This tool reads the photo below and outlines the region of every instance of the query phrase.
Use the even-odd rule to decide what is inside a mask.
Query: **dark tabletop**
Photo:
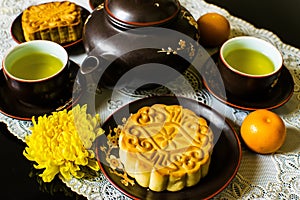
[[[37,171],[33,168],[32,164],[22,155],[25,145],[8,131],[5,124],[0,123],[0,156],[1,160],[0,171],[0,178],[1,182],[0,191],[0,199],[6,200],[17,199],[21,200],[25,199],[32,200],[45,200],[49,199],[53,200],[60,199],[66,200],[71,199],[85,199],[85,198],[74,193],[59,180],[57,178],[49,184],[43,183],[40,178],[36,175]],[[295,47],[300,48],[300,11],[300,0],[290,0],[286,1],[278,0],[205,0],[209,3],[212,3],[224,8],[232,15],[238,17],[247,21],[258,28],[263,28],[273,32],[285,43]]]
[[[300,0],[290,0],[286,1],[280,0],[206,0],[207,3],[211,3],[223,8],[228,11],[232,15],[242,19],[252,24],[257,28],[261,28],[266,29],[272,32],[278,36],[284,43],[291,45],[297,48],[300,48],[300,11]]]

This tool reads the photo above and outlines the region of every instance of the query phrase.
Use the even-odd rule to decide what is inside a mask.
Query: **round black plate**
[[[283,105],[290,99],[293,94],[294,86],[293,78],[288,69],[284,65],[282,71],[282,72],[275,87],[271,90],[263,94],[255,96],[244,98],[234,95],[229,92],[224,90],[224,86],[222,81],[220,81],[220,76],[219,71],[217,67],[218,53],[211,56],[213,60],[206,63],[203,67],[204,67],[202,76],[204,85],[211,94],[219,100],[224,103],[232,107],[241,109],[245,110],[268,109],[274,109],[279,107]]]
[[[21,23],[22,14],[23,13],[19,14],[13,22],[11,26],[11,33],[12,37],[17,43],[21,43],[26,42],[24,36]],[[90,12],[86,9],[85,8],[80,6],[82,11],[82,18],[83,24],[88,16],[89,16]],[[65,48],[73,46],[76,44],[77,44],[82,41],[82,37],[81,39],[71,42],[62,44],[63,47]]]
[[[74,62],[70,60],[69,73],[69,83],[66,84],[66,91],[65,95],[59,100],[51,105],[45,106],[26,105],[17,100],[15,96],[11,92],[8,88],[2,69],[0,71],[0,112],[5,115],[9,116],[9,117],[21,120],[31,120],[33,116],[41,116],[45,114],[49,114],[54,111],[58,111],[71,108],[79,99],[83,91],[83,87],[85,86],[85,80],[82,76],[77,76],[77,73],[80,67]],[[75,86],[79,89],[73,94],[73,89]]]
[[[209,107],[201,103],[194,100],[182,97],[166,96],[155,96],[135,101],[123,107],[117,111],[106,120],[102,127],[105,131],[106,134],[119,124],[123,124],[121,119],[129,117],[129,113],[135,113],[139,108],[159,103],[170,105],[180,104],[184,107],[194,111],[198,115],[204,117],[208,122],[214,133],[215,141],[209,172],[197,185],[182,190],[177,192],[170,192],[166,191],[160,192],[154,192],[146,188],[141,187],[136,182],[133,187],[130,185],[126,186],[121,183],[121,178],[115,174],[111,173],[109,165],[106,161],[105,156],[106,156],[100,148],[107,146],[107,138],[104,134],[95,140],[96,152],[98,161],[104,174],[114,186],[129,197],[137,199],[151,199],[155,200],[160,199],[168,200],[199,199],[207,199],[211,198],[223,190],[231,181],[235,176],[238,170],[242,156],[241,145],[237,135],[225,118]],[[113,153],[118,159],[118,150]]]

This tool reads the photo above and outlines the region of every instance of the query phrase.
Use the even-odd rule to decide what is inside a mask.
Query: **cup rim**
[[[282,55],[278,49],[274,45],[267,41],[253,36],[239,36],[229,39],[223,43],[219,51],[219,58],[220,58],[222,63],[230,70],[237,74],[244,76],[256,78],[262,78],[271,76],[277,73],[280,71],[283,65],[283,59]],[[227,45],[232,42],[238,40],[254,40],[259,42],[262,43],[270,48],[272,48],[276,54],[280,57],[280,63],[281,63],[279,67],[273,71],[269,73],[260,75],[255,75],[242,72],[230,66],[227,62],[223,56],[223,51],[226,46]],[[252,49],[250,48],[244,48],[247,49]]]
[[[7,51],[3,58],[2,63],[2,69],[4,73],[12,79],[21,82],[36,83],[51,79],[59,74],[68,66],[69,60],[69,56],[65,48],[59,44],[55,42],[47,40],[34,40],[30,41],[27,41],[12,47]],[[5,64],[7,57],[9,57],[12,52],[24,47],[22,46],[27,46],[28,44],[32,44],[39,45],[37,44],[46,45],[50,45],[55,46],[62,50],[61,52],[63,52],[64,59],[60,59],[63,61],[63,67],[58,71],[50,76],[45,77],[40,79],[26,79],[17,77],[13,75],[6,69]],[[47,53],[47,51],[43,51],[41,52]]]

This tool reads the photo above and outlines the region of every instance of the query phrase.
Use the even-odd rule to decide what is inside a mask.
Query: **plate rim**
[[[210,199],[218,194],[226,188],[231,182],[235,177],[239,169],[241,163],[242,157],[242,145],[237,133],[231,124],[229,120],[218,112],[207,105],[194,99],[189,98],[184,96],[164,95],[155,95],[153,96],[147,97],[135,100],[131,102],[124,105],[116,110],[110,115],[107,117],[102,126],[102,127],[109,122],[114,114],[115,114],[125,107],[130,105],[154,98],[174,98],[172,97],[183,99],[189,101],[193,101],[193,103],[197,103],[199,105],[206,107],[206,109],[210,109],[214,114],[219,116],[220,117],[224,117],[224,124],[226,124],[231,131],[233,135],[231,135],[235,138],[237,146],[237,155],[238,153],[237,161],[235,164],[235,167],[233,172],[230,176],[225,182],[226,183],[222,183],[222,186],[215,191],[210,195],[205,197],[204,199]],[[98,140],[96,140],[96,146],[94,147],[96,150],[96,158],[101,170],[101,171],[108,181],[119,191],[123,194],[133,199],[141,199],[135,195],[130,193],[130,192],[124,190],[116,183],[112,180],[108,174],[108,173],[103,167],[103,165],[99,158],[99,154],[101,153],[99,149]],[[228,135],[224,134],[223,135],[228,139]],[[223,127],[221,135],[223,133],[224,129]],[[149,188],[145,188],[146,191]],[[188,190],[190,188],[184,188]],[[135,180],[134,180],[136,185],[137,184]],[[193,186],[194,188],[197,184]],[[163,192],[167,192],[169,191],[165,191]]]
[[[98,8],[96,7],[104,3],[104,1],[104,0],[100,0],[103,1],[103,2],[100,2],[100,4],[96,4],[96,1],[94,0],[89,0],[89,5],[91,9],[93,9]]]

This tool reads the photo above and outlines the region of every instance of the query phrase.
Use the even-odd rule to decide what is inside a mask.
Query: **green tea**
[[[22,57],[18,59],[13,63],[12,64],[10,69],[9,70],[10,73],[14,76],[21,79],[34,80],[42,79],[53,75],[59,71],[63,66],[63,65],[62,61],[58,58],[49,54],[41,53],[32,53],[32,54],[25,56]]]
[[[248,49],[239,49],[231,52],[225,57],[225,59],[230,66],[241,72],[252,75],[262,75],[270,73],[274,71],[274,67],[273,63],[268,57],[261,53],[257,51]]]

